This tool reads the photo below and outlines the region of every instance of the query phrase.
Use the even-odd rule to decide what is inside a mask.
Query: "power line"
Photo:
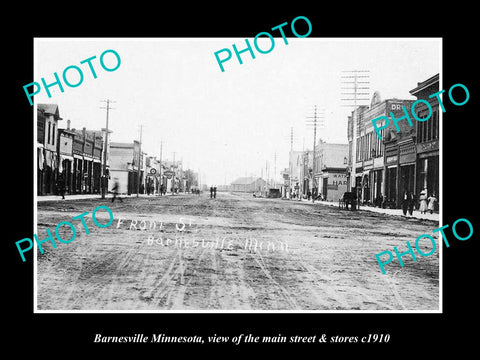
[[[353,75],[341,75],[341,78],[346,79],[352,79],[355,81],[342,81],[341,84],[353,84],[353,86],[348,86],[342,89],[352,90],[347,93],[342,93],[342,95],[353,95],[353,98],[345,98],[341,101],[353,101],[353,104],[349,103],[341,106],[348,107],[353,107],[354,109],[352,117],[352,149],[351,153],[352,159],[352,163],[348,165],[351,166],[351,172],[349,185],[350,189],[356,186],[356,169],[355,165],[356,157],[356,138],[360,133],[360,127],[357,109],[358,102],[368,101],[369,99],[362,96],[369,95],[369,93],[361,92],[358,91],[359,89],[364,90],[370,90],[369,83],[370,85],[370,77],[369,70],[346,70],[341,73],[353,73]],[[358,86],[358,84],[366,84],[369,86]],[[357,79],[368,79],[368,81],[361,81]]]
[[[317,111],[317,105],[315,105],[314,108],[314,116],[312,117],[307,117],[307,119],[314,119],[312,120],[307,120],[306,125],[308,126],[312,126],[313,124],[313,148],[312,171],[312,190],[317,187],[316,184],[315,176],[316,170],[316,142],[317,126],[324,126],[324,117],[325,113],[323,112],[326,110],[322,109],[322,111]]]
[[[142,149],[142,134],[143,126],[144,125],[140,124],[140,128],[139,147],[139,159],[137,167],[138,172],[137,175],[137,198],[139,197],[140,183],[140,174],[141,170],[140,165],[141,165]]]
[[[107,100],[103,100],[100,102],[106,102],[106,107],[100,107],[100,109],[106,109],[106,127],[104,143],[103,150],[103,158],[102,177],[102,181],[101,198],[105,200],[105,195],[106,191],[108,188],[108,182],[106,173],[107,163],[108,138],[109,128],[109,111],[115,108],[110,107],[110,103],[116,102],[108,99]]]

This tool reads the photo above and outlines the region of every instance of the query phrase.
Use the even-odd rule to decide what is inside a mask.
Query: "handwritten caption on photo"
[[[146,242],[147,245],[173,246],[179,248],[208,248],[218,250],[233,250],[240,247],[250,252],[264,251],[268,252],[273,251],[283,251],[290,252],[291,250],[286,242],[278,240],[258,239],[249,235],[244,237],[232,234],[222,235],[217,234],[206,239],[197,236],[200,234],[199,222],[187,216],[183,216],[174,222],[169,222],[158,219],[132,219],[118,218],[116,228],[121,229],[137,231],[149,232]],[[157,237],[150,232],[158,235]]]

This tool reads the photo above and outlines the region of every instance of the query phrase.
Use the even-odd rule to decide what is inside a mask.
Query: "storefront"
[[[439,73],[421,82],[419,82],[415,88],[409,92],[418,99],[422,99],[428,102],[431,108],[431,116],[429,120],[421,122],[416,122],[416,178],[415,191],[418,196],[422,190],[426,189],[428,196],[434,195],[438,201],[436,202],[434,211],[438,211],[439,207],[438,205],[441,200],[439,191],[440,171],[439,167],[440,159],[439,160],[440,120],[441,112],[437,97],[431,97],[431,94],[437,93],[439,89]],[[430,111],[425,103],[420,103],[416,110],[419,117],[423,118],[427,116]]]
[[[37,195],[42,195],[43,193],[44,181],[44,171],[45,167],[44,160],[44,148],[43,144],[37,143]]]
[[[382,191],[383,173],[383,169],[377,169],[379,170],[374,170],[370,173],[372,174],[371,181],[372,187],[371,192],[373,200],[373,204],[376,206],[380,207],[382,204],[383,200]]]
[[[75,194],[79,194],[81,193],[82,185],[82,176],[81,176],[83,169],[83,160],[82,156],[74,153],[73,156],[74,160],[73,161],[72,182],[72,193]]]
[[[43,195],[50,194],[54,194],[56,191],[55,183],[56,185],[55,172],[57,167],[56,154],[55,152],[45,149],[44,150],[44,155],[45,163],[43,181]]]
[[[426,143],[417,144],[417,176],[416,193],[418,194],[426,188],[428,196],[434,195],[438,199],[435,210],[438,211],[438,204],[440,200],[439,185],[440,174],[439,163],[439,140],[436,140]]]
[[[397,184],[398,162],[398,152],[396,144],[388,144],[385,148],[385,190],[384,207],[391,208],[396,208],[398,203],[397,200]]]
[[[404,193],[407,192],[415,194],[415,178],[416,156],[416,147],[414,142],[411,137],[403,140],[399,142],[399,165],[400,167],[398,191],[399,193],[398,202],[400,203]]]
[[[68,195],[73,193],[73,174],[74,168],[73,147],[73,143],[74,133],[68,129],[58,129],[58,134],[59,140],[57,144],[58,162],[58,177],[62,177],[65,185],[65,191]]]
[[[321,190],[322,198],[327,201],[331,201],[336,202],[342,197],[347,190],[348,184],[347,175],[344,169],[331,169],[326,168],[322,172],[318,180],[321,185]]]
[[[59,171],[59,176],[63,177],[65,185],[65,191],[68,195],[72,193],[73,184],[72,183],[73,177],[72,173],[73,169],[73,162],[74,158],[72,156],[66,155],[60,155],[59,166],[58,173]]]

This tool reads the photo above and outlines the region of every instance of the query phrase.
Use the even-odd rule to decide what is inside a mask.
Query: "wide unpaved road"
[[[437,310],[439,306],[439,261],[438,250],[429,257],[418,257],[415,263],[409,255],[403,257],[405,266],[400,268],[397,260],[386,266],[386,275],[382,275],[375,257],[376,253],[398,247],[399,251],[406,251],[406,241],[414,242],[417,236],[430,233],[439,226],[436,222],[391,216],[364,211],[350,212],[331,207],[274,199],[256,199],[250,196],[219,193],[216,200],[204,195],[186,195],[125,199],[123,203],[104,200],[86,200],[43,202],[38,203],[38,239],[46,238],[46,226],[54,233],[55,226],[62,221],[71,221],[76,225],[77,237],[69,244],[58,243],[56,250],[48,243],[44,244],[45,254],[38,253],[37,284],[37,305],[39,310],[320,310]],[[95,227],[91,215],[93,209],[100,205],[108,205],[115,216],[112,225],[106,228]],[[71,218],[87,211],[89,215],[85,218],[90,234],[86,234],[81,222]],[[66,226],[61,226],[59,233],[67,241],[73,232]],[[109,215],[102,209],[96,214],[99,222],[105,224]],[[424,253],[428,253],[432,246],[426,241],[422,243]]]

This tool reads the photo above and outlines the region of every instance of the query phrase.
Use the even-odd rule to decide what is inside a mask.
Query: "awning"
[[[45,155],[45,160],[46,166],[51,167],[52,167],[52,159],[51,155],[52,153],[50,151],[46,150]]]
[[[73,161],[74,159],[73,157],[69,155],[65,155],[61,154],[60,157],[62,162],[64,160],[69,160]]]
[[[43,146],[43,144],[41,148],[39,146],[37,149],[37,156],[38,168],[41,170],[43,170],[44,166]]]

